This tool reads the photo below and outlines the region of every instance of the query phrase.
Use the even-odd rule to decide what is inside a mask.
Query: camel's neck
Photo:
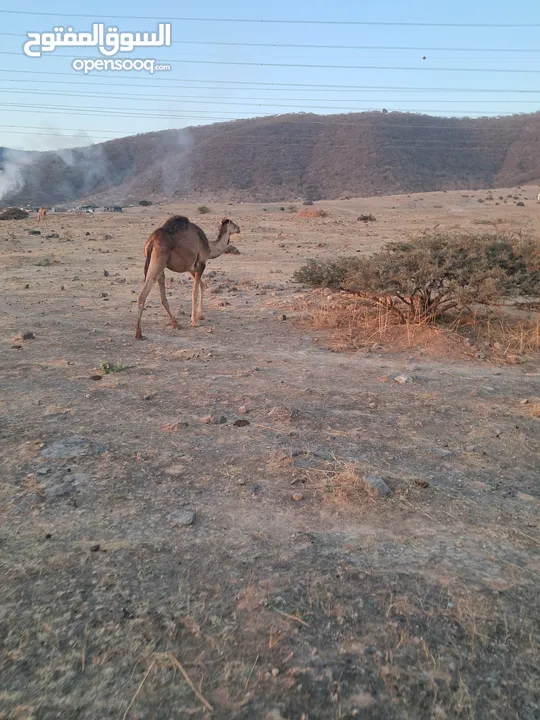
[[[225,228],[227,229],[221,230],[216,241],[210,244],[210,249],[211,251],[210,258],[215,258],[221,255],[225,250],[227,246],[229,241],[230,233],[229,227]]]

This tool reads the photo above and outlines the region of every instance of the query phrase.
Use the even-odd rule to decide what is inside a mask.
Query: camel
[[[40,207],[37,214],[37,218],[38,222],[44,221],[46,217],[47,213],[46,209],[44,207]]]
[[[173,328],[177,329],[180,326],[170,310],[166,295],[165,284],[165,268],[178,273],[189,272],[193,277],[191,325],[196,326],[196,320],[203,320],[203,285],[201,279],[208,260],[215,258],[224,253],[230,241],[230,236],[241,232],[239,226],[226,217],[222,219],[216,242],[210,242],[202,229],[184,216],[172,216],[159,228],[152,233],[145,244],[144,253],[146,258],[144,271],[145,281],[138,298],[138,314],[136,328],[136,339],[142,339],[141,326],[141,319],[146,299],[155,281],[158,281],[161,303],[171,320]],[[195,314],[198,298],[197,317]]]

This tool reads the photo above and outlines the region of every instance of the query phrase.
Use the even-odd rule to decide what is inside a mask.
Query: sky
[[[424,0],[386,0],[380,3],[303,0],[258,4],[244,0],[206,0],[205,4],[133,0],[113,3],[96,0],[87,6],[59,0],[16,3],[11,0],[0,11],[0,146],[29,150],[46,150],[90,144],[128,135],[235,119],[293,112],[338,113],[386,109],[446,116],[492,116],[540,110],[540,3],[522,0],[517,13],[512,3],[458,0],[448,3],[428,3]],[[155,32],[159,22],[171,23],[172,47],[138,48],[130,53],[120,53],[114,58],[153,59],[172,68],[158,73],[116,71],[81,73],[72,69],[73,60],[104,58],[96,48],[58,48],[33,59],[22,52],[29,32],[51,32],[54,26],[71,27],[77,32],[90,31],[93,22],[132,32]]]

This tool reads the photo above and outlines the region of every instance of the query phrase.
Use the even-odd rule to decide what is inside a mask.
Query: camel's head
[[[240,233],[240,227],[235,223],[231,220],[227,218],[223,218],[221,223],[220,234],[228,230],[229,232],[229,241],[231,235]]]

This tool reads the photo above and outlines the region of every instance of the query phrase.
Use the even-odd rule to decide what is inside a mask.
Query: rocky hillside
[[[282,115],[132,136],[69,151],[16,153],[0,148],[0,166],[5,174],[0,179],[1,204],[27,203],[40,204],[62,203],[84,198],[104,202],[132,203],[142,199],[159,200],[169,198],[276,201],[299,198],[332,199],[339,197],[513,185],[540,180],[540,113],[497,118],[444,118],[404,113],[371,112],[367,113],[323,116],[308,114]]]

